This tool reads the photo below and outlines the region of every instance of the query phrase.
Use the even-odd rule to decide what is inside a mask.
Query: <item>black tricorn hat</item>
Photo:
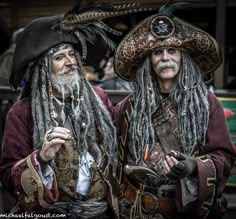
[[[25,29],[17,43],[14,57],[13,58],[13,70],[10,78],[10,82],[16,89],[24,75],[29,62],[39,57],[43,54],[50,48],[64,42],[67,43],[72,43],[79,52],[82,58],[82,61],[87,65],[96,65],[105,55],[108,48],[112,49],[116,48],[113,43],[106,34],[105,31],[117,35],[121,33],[113,29],[103,23],[104,19],[138,12],[154,10],[154,8],[140,8],[140,3],[111,5],[109,1],[100,1],[88,2],[82,0],[71,10],[64,14],[55,16],[42,18],[32,21]]]
[[[13,61],[12,72],[10,78],[10,83],[16,89],[23,78],[25,74],[28,64],[42,55],[49,49],[61,43],[70,43],[74,45],[76,50],[81,54],[82,47],[80,41],[73,33],[71,33],[53,29],[53,26],[59,22],[63,15],[57,15],[55,16],[45,17],[34,20],[27,25],[19,38],[16,43],[16,47],[15,52],[13,57]],[[99,34],[92,34],[86,42],[87,52],[86,60],[82,60],[88,65],[94,65],[98,63],[105,55],[107,51],[108,47],[106,43]]]

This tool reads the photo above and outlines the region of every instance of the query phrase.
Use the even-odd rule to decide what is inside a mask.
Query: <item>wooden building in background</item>
[[[230,81],[234,78],[236,79],[236,29],[234,23],[236,19],[236,0],[184,0],[191,3],[191,8],[184,10],[180,10],[176,11],[175,15],[186,20],[207,31],[216,38],[220,45],[224,57],[223,64],[218,68],[213,76],[214,80],[214,85],[216,89],[228,89]],[[40,17],[53,15],[65,12],[74,6],[77,1],[75,0],[0,0],[0,54],[6,49],[10,42],[12,32],[17,29],[24,26],[32,20]],[[108,21],[118,27],[128,27],[127,31],[133,27],[139,20],[152,13],[153,12],[143,13],[137,15],[128,15],[125,17],[118,18]],[[168,1],[166,0],[113,0],[113,4],[121,3],[128,3],[141,2],[145,6],[156,7],[158,8]]]

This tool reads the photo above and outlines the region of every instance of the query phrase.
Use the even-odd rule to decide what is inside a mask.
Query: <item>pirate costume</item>
[[[17,88],[21,81],[25,82],[20,98],[12,107],[8,113],[4,135],[2,157],[0,165],[1,179],[3,184],[9,191],[13,191],[18,203],[19,208],[15,208],[12,212],[35,212],[39,213],[56,212],[64,213],[67,218],[107,218],[108,200],[114,211],[119,216],[115,194],[115,188],[112,184],[114,174],[112,170],[116,163],[116,132],[110,115],[113,111],[113,107],[106,94],[102,89],[91,86],[84,78],[83,64],[90,65],[95,65],[104,57],[109,47],[113,47],[111,40],[106,36],[105,31],[115,34],[121,34],[102,22],[102,19],[150,9],[137,7],[139,4],[128,4],[113,6],[107,2],[97,4],[79,4],[73,9],[63,15],[40,18],[33,21],[26,27],[17,43],[13,63],[13,72],[10,79],[12,85]],[[51,57],[55,52],[69,48],[74,49],[75,57],[77,62],[76,73],[80,77],[71,88],[69,97],[65,97],[63,90],[60,98],[54,95],[53,88],[52,62]],[[45,163],[40,156],[39,151],[43,143],[45,134],[47,141],[52,141],[53,128],[58,126],[62,126],[70,130],[72,137],[63,144],[53,160]]]
[[[146,18],[134,27],[119,44],[114,63],[115,72],[122,78],[129,81],[134,81],[134,92],[117,105],[114,113],[118,135],[119,145],[118,153],[119,157],[116,178],[123,185],[120,197],[120,210],[121,218],[144,218],[168,219],[177,218],[216,218],[222,209],[222,193],[235,157],[235,153],[229,135],[222,106],[215,96],[208,91],[202,79],[203,75],[214,71],[221,63],[222,59],[219,47],[214,38],[204,31],[172,15],[172,11],[183,3],[168,3],[159,9],[159,13]],[[150,56],[156,48],[173,48],[181,51],[182,55],[179,77],[175,87],[171,93],[161,93],[158,87],[156,75],[152,71]],[[165,156],[169,154],[171,150],[177,151],[179,158],[187,159],[187,155],[195,160],[192,164],[195,165],[191,174],[185,177],[178,176],[169,177],[165,174],[163,163]],[[186,166],[181,168],[185,171]]]

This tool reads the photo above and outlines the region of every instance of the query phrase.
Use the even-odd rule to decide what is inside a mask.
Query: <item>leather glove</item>
[[[180,179],[188,176],[192,176],[196,175],[197,171],[197,165],[195,160],[194,157],[189,156],[179,152],[173,151],[172,151],[168,154],[169,158],[173,160],[173,157],[177,162],[171,168],[170,166],[170,171],[166,174],[168,177],[176,179]]]

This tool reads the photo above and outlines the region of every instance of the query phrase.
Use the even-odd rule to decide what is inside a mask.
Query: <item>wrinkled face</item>
[[[156,48],[158,49],[154,50],[151,56],[151,60],[153,69],[156,74],[159,81],[172,80],[174,80],[178,74],[180,68],[181,60],[181,52],[178,50],[174,48]]]
[[[69,75],[73,75],[75,72],[75,70],[73,68],[74,65],[78,65],[77,64],[75,57],[74,50],[72,47],[68,47],[68,48],[60,50],[56,52],[52,55],[52,60],[53,74],[57,75],[61,75],[65,77]]]
[[[52,84],[53,88],[57,90],[59,93],[63,93],[68,96],[71,92],[74,85],[78,82],[79,78],[77,67],[77,62],[75,56],[74,50],[71,46],[67,46],[69,47],[60,50],[52,54]]]

